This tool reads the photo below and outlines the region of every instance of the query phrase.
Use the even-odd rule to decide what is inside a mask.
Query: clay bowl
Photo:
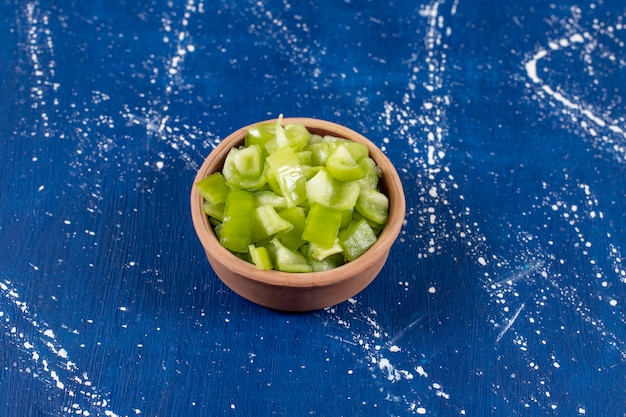
[[[283,311],[300,312],[317,310],[338,304],[357,294],[373,281],[384,266],[391,248],[400,232],[405,216],[405,197],[400,179],[393,165],[379,148],[363,136],[346,127],[331,122],[308,118],[284,118],[282,124],[302,122],[312,134],[331,135],[363,143],[368,146],[370,155],[382,170],[382,176],[379,182],[380,190],[388,196],[390,203],[388,221],[375,244],[362,255],[356,259],[332,270],[306,273],[290,273],[272,270],[266,271],[258,269],[252,264],[240,259],[221,246],[206,216],[202,211],[203,198],[197,193],[193,185],[191,189],[191,212],[194,227],[210,264],[217,275],[230,289],[248,300],[268,308]],[[253,125],[239,129],[228,136],[211,152],[197,173],[193,184],[214,172],[222,170],[224,160],[230,149],[243,144],[246,131]]]

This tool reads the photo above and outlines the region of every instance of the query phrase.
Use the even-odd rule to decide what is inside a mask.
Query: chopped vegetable
[[[362,189],[356,202],[355,209],[366,218],[380,225],[382,225],[386,223],[388,215],[389,200],[384,194],[376,190],[370,189]]]
[[[273,239],[271,243],[273,244],[275,252],[275,260],[277,269],[287,272],[312,272],[312,267],[305,256],[298,252],[290,249],[285,246],[277,239]]]
[[[239,257],[252,263],[261,270],[275,269],[287,272],[308,272],[329,270],[359,257],[373,245],[388,219],[389,199],[378,187],[381,171],[369,154],[366,144],[336,137],[311,134],[302,123],[283,123],[282,114],[275,123],[261,123],[247,130],[243,146],[232,148],[227,155],[221,172],[213,173],[195,184],[197,191],[204,199],[202,210],[208,216],[221,245]]]
[[[342,143],[336,147],[328,157],[325,164],[328,171],[336,180],[344,182],[358,180],[365,177],[365,171],[357,162],[353,157],[346,145]]]
[[[265,204],[254,209],[253,214],[253,218],[252,241],[255,242],[265,239],[278,233],[287,231],[293,228],[293,225],[279,215],[271,204]]]
[[[213,173],[197,183],[196,186],[198,192],[205,200],[213,205],[217,205],[225,202],[229,189],[225,179],[221,173]]]
[[[287,247],[293,250],[297,250],[307,242],[302,237],[306,222],[306,215],[305,210],[301,207],[296,206],[281,211],[277,214],[287,221],[293,226],[291,229],[282,231],[277,234],[278,239]]]
[[[265,176],[261,150],[258,145],[252,145],[249,147],[240,149],[236,148],[232,149],[227,156],[225,160],[224,167],[222,172],[228,186],[253,191],[263,187],[267,181]]]
[[[326,248],[330,247],[334,244],[343,216],[342,212],[329,208],[317,203],[313,203],[310,208],[306,220],[305,227],[302,234],[303,239],[311,242]]]
[[[364,220],[362,219],[357,221],[353,221],[348,228],[339,233],[339,244],[343,249],[344,255],[348,261],[354,260],[361,255],[375,243],[377,239],[377,237],[370,225]]]
[[[251,192],[236,188],[232,188],[229,192],[226,199],[220,237],[220,244],[231,251],[244,253],[248,251],[248,246],[251,242],[253,222],[254,202],[253,196]]]
[[[273,269],[273,264],[267,248],[262,246],[257,247],[253,244],[250,244],[248,249],[252,262],[258,268],[262,270],[268,270]]]
[[[287,207],[293,207],[303,202],[306,198],[306,180],[297,156],[293,150],[289,146],[285,146],[278,149],[267,157],[267,161],[272,170],[272,174],[277,182],[280,194],[286,199]]]
[[[326,169],[322,169],[312,178],[306,184],[306,197],[310,203],[317,203],[321,205],[341,211],[348,210],[354,207],[359,195],[361,187],[359,183],[355,181],[347,182],[341,182],[334,179]]]

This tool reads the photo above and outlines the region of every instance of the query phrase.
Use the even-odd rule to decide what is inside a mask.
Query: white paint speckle
[[[67,352],[64,348],[60,348],[57,352],[57,355],[62,358],[65,359],[69,358],[68,357],[68,353]]]
[[[583,43],[584,41],[584,39],[582,35],[578,33],[571,35],[570,38],[569,38],[571,42],[576,43]]]

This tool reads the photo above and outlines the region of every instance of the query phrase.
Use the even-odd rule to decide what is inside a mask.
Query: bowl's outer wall
[[[405,199],[402,185],[396,170],[381,150],[363,136],[343,126],[331,122],[306,118],[285,118],[282,124],[299,122],[304,124],[311,133],[341,137],[364,143],[368,146],[371,155],[383,172],[379,185],[381,190],[390,198],[389,219],[378,240],[367,252],[355,260],[330,271],[310,273],[288,273],[277,271],[260,271],[252,264],[241,260],[220,245],[206,216],[202,211],[203,200],[192,185],[191,196],[191,210],[194,227],[205,250],[208,260],[214,271],[225,284],[240,296],[265,307],[285,311],[312,311],[338,304],[357,294],[373,281],[384,266],[390,250],[400,231],[405,217]],[[252,125],[237,130],[230,135],[211,152],[199,170],[194,180],[194,184],[211,173],[221,171],[225,157],[232,147],[242,145],[247,131]]]
[[[210,251],[206,251],[207,257],[216,274],[228,287],[241,296],[262,306],[281,311],[302,312],[316,310],[338,304],[350,297],[357,294],[370,284],[378,274],[386,262],[387,257],[373,258],[370,266],[362,273],[357,275],[352,279],[320,286],[312,285],[308,287],[297,287],[286,285],[277,285],[251,280],[246,276],[228,269],[227,265],[219,260]]]

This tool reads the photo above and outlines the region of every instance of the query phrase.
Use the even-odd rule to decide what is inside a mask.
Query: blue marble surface
[[[622,1],[525,1],[514,3],[501,0],[367,1],[107,1],[71,2],[6,0],[0,4],[0,302],[0,416],[412,416],[626,416],[626,352],[626,191],[626,7]],[[211,149],[234,129],[281,114],[325,119],[347,125],[380,145],[397,167],[407,193],[407,221],[383,271],[369,287],[345,303],[310,314],[282,314],[252,304],[227,289],[214,275],[191,226],[188,195],[195,172]]]

